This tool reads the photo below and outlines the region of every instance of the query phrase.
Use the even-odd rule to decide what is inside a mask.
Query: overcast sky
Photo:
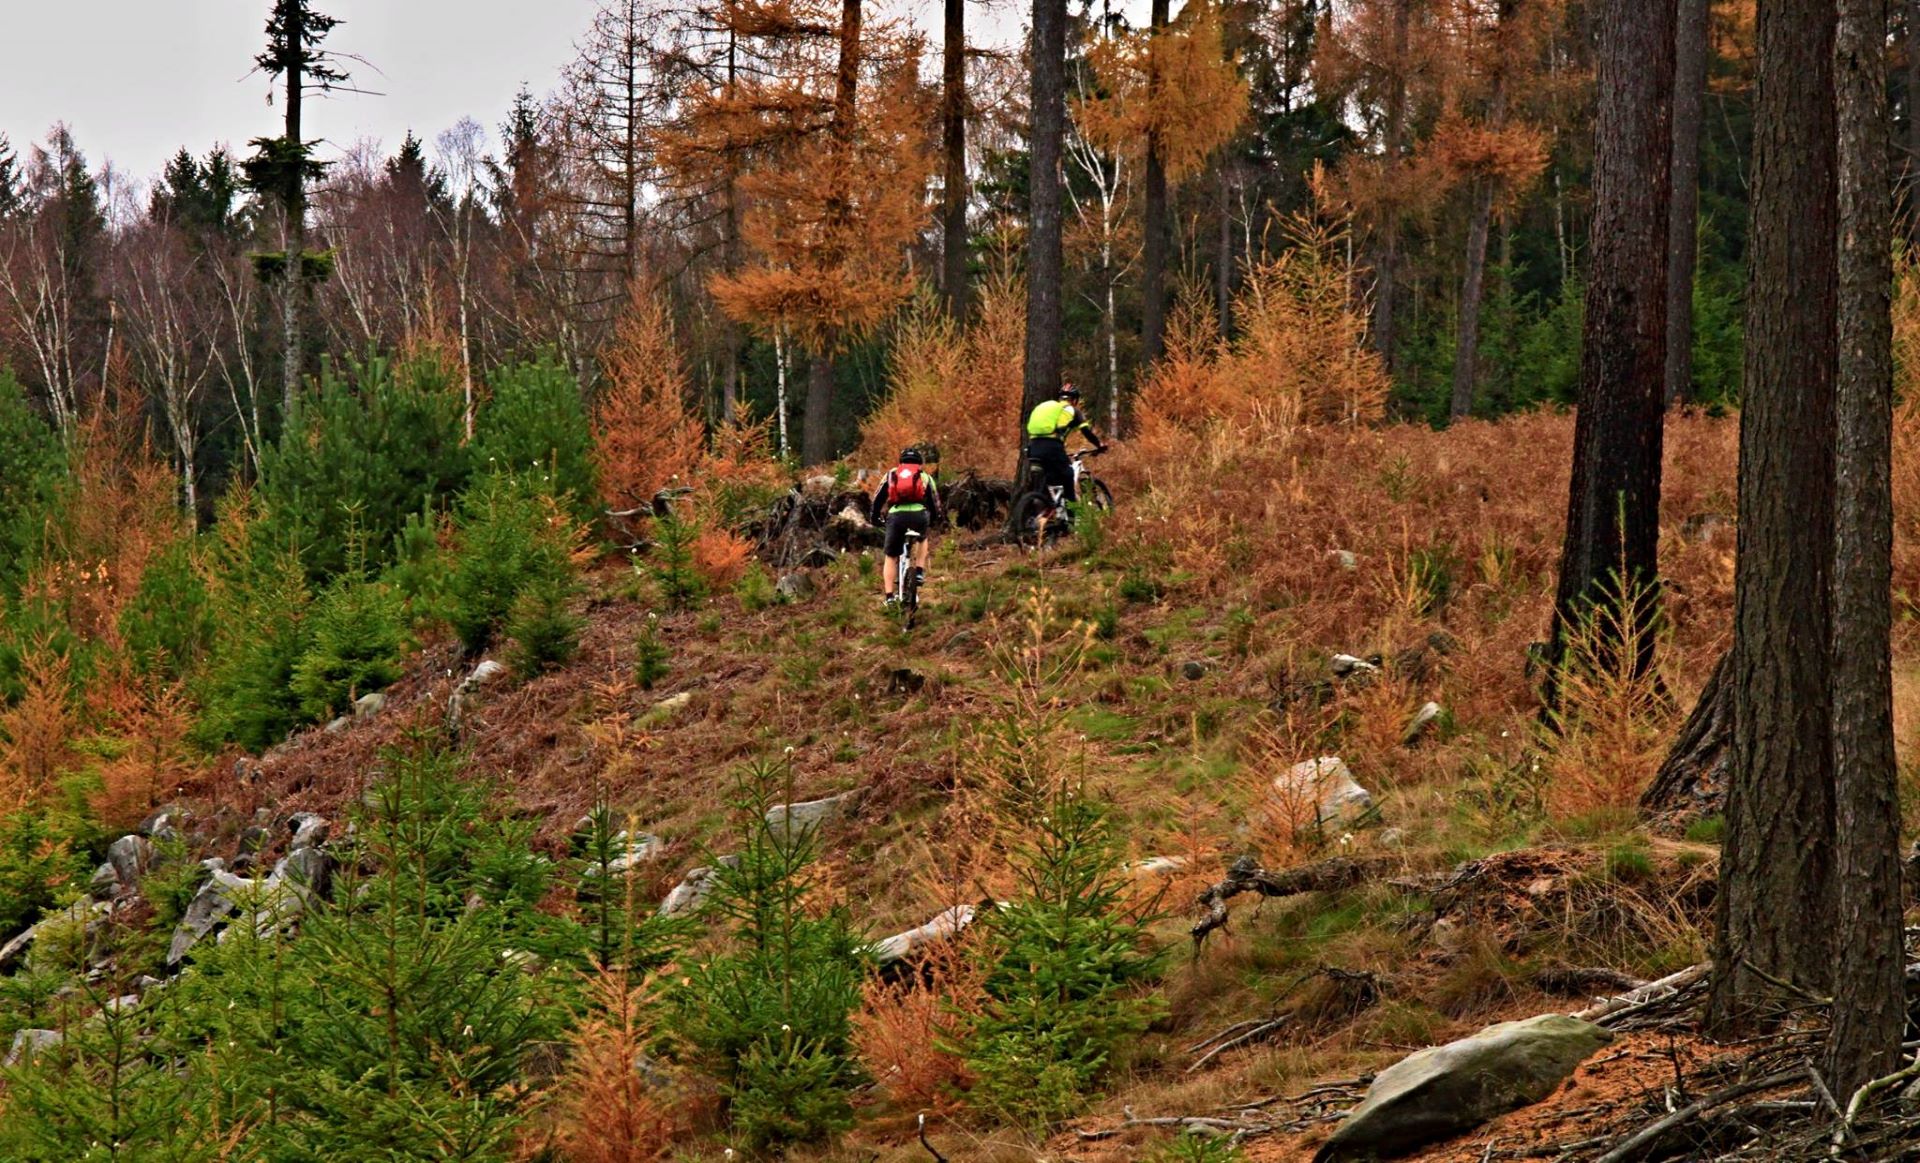
[[[267,80],[249,71],[261,45],[268,0],[0,0],[0,127],[22,156],[57,121],[66,121],[92,167],[110,158],[121,174],[144,182],[183,144],[197,155],[222,142],[244,155],[248,139],[278,133],[280,110],[267,104]],[[595,0],[321,0],[316,6],[342,20],[327,47],[366,58],[368,65],[350,64],[355,84],[381,95],[340,94],[308,104],[306,133],[326,140],[320,156],[329,158],[364,138],[378,139],[391,151],[409,129],[428,143],[464,116],[474,117],[493,135],[523,81],[538,95],[548,93],[595,9]],[[977,24],[1015,36],[1022,24],[1018,0],[1002,0]],[[912,7],[935,10],[934,0],[919,0]]]

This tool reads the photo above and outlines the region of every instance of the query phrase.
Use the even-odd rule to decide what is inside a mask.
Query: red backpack
[[[927,481],[921,465],[901,464],[891,471],[888,480],[888,505],[923,504],[927,501],[928,491]]]

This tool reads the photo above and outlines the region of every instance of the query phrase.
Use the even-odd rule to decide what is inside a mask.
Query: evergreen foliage
[[[0,363],[0,464],[6,467],[0,474],[0,599],[13,595],[38,555],[44,521],[49,519],[67,463],[58,436],[28,402],[23,388],[5,366]]]
[[[496,370],[489,378],[491,395],[476,417],[472,454],[475,464],[483,470],[533,474],[548,477],[549,490],[584,513],[591,510],[596,493],[592,456],[592,434],[577,379],[549,355],[536,361],[510,364]]]
[[[505,625],[521,595],[540,586],[549,587],[550,596],[572,578],[571,556],[578,536],[570,516],[549,490],[548,483],[526,474],[489,473],[460,498],[456,515],[457,555],[448,582],[449,619],[465,648],[472,653],[485,649]]]

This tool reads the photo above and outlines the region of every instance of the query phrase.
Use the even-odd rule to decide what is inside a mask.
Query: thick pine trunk
[[[1666,397],[1670,406],[1691,397],[1692,367],[1693,291],[1696,261],[1700,150],[1707,66],[1709,0],[1678,0],[1673,117],[1673,152],[1668,247]]]
[[[1065,0],[1034,0],[1032,16],[1031,110],[1026,332],[1025,336],[1022,416],[1011,418],[1023,435],[1025,413],[1057,392],[1061,382],[1062,275],[1063,271],[1061,166],[1065,117]],[[1024,474],[1024,456],[1014,475]]]
[[[942,106],[944,169],[942,300],[949,317],[962,319],[966,313],[968,258],[966,135],[967,92],[966,88],[964,0],[945,0]]]
[[[1891,193],[1885,47],[1887,0],[1839,0],[1835,59],[1838,195],[1838,362],[1836,386],[1837,436],[1832,664],[1837,904],[1834,928],[1843,933],[1834,974],[1836,997],[1827,1051],[1827,1079],[1843,1095],[1898,1066],[1905,1019],[1902,896],[1890,661],[1892,516]]]
[[[833,459],[835,449],[831,431],[836,372],[834,358],[829,350],[810,354],[807,386],[803,413],[802,460],[808,466],[821,465]]]
[[[1596,607],[1655,601],[1664,401],[1666,233],[1671,150],[1669,118],[1673,67],[1674,0],[1621,0],[1602,9],[1597,58],[1593,201],[1584,337],[1568,514],[1553,626],[1551,676],[1565,659],[1567,635]],[[1610,623],[1637,640],[1598,643],[1602,650],[1631,650],[1636,671],[1650,667],[1654,643],[1649,609]],[[1558,693],[1549,678],[1550,701]]]
[[[1169,194],[1158,130],[1150,129],[1147,138],[1143,181],[1142,322],[1142,361],[1144,370],[1157,363],[1164,351],[1165,291],[1165,271],[1169,247]],[[1150,33],[1157,42],[1169,21],[1170,0],[1150,0]],[[1157,105],[1161,81],[1158,74],[1159,44],[1155,43],[1147,82],[1149,106]]]
[[[1834,551],[1834,483],[1837,278],[1836,147],[1833,94],[1834,9],[1830,0],[1776,0],[1759,6],[1747,327],[1740,437],[1734,655],[1734,751],[1717,909],[1709,1027],[1722,1036],[1755,1028],[1785,1000],[1769,978],[1825,994],[1832,989],[1835,923],[1830,581]]]
[[[1906,237],[1911,241],[1920,238],[1920,214],[1916,213],[1914,193],[1916,176],[1920,174],[1920,119],[1915,104],[1920,101],[1920,0],[1907,0],[1905,15],[1906,87],[1906,149],[1900,175],[1905,204],[1904,208]]]

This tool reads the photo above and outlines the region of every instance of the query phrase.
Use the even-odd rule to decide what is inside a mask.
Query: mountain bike
[[[1041,546],[1071,531],[1073,520],[1072,507],[1063,502],[1065,490],[1060,486],[1044,486],[1045,472],[1037,462],[1028,462],[1028,479],[1036,484],[1014,502],[1009,526],[1016,540],[1024,545]],[[1088,460],[1105,449],[1083,449],[1073,453],[1071,459],[1076,493],[1080,504],[1102,512],[1111,511],[1114,503],[1112,490],[1094,475]]]
[[[905,533],[905,544],[899,561],[898,594],[898,605],[905,629],[912,630],[916,622],[918,596],[920,585],[920,570],[914,563],[916,545],[925,535],[909,528]]]

